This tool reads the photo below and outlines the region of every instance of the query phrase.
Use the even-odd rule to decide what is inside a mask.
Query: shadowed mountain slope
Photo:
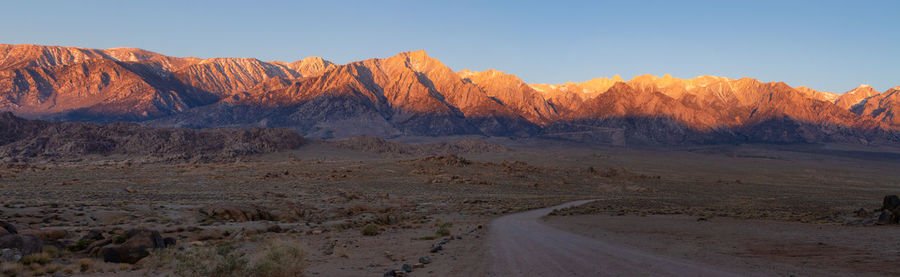
[[[51,159],[74,160],[80,159],[87,155],[115,155],[147,161],[158,160],[188,160],[192,159],[213,160],[226,160],[245,155],[273,152],[297,148],[304,143],[304,138],[294,132],[282,129],[220,129],[200,130],[148,127],[130,123],[118,123],[103,125],[88,123],[56,123],[18,118],[8,112],[0,113],[0,155],[6,159]]]
[[[493,70],[456,72],[423,51],[404,52],[390,58],[365,60],[338,65],[314,56],[294,62],[266,62],[250,58],[177,58],[135,48],[94,49],[29,45],[0,45],[0,109],[29,117],[65,121],[90,121],[94,122],[137,121],[146,125],[199,128],[224,127],[284,127],[312,137],[346,137],[365,134],[383,137],[410,135],[435,136],[469,134],[521,137],[539,135],[565,138],[592,130],[626,140],[673,143],[756,140],[778,142],[856,141],[865,142],[889,140],[900,126],[893,115],[896,108],[896,90],[880,94],[866,85],[840,95],[774,82],[765,83],[751,78],[733,79],[706,75],[691,79],[642,75],[627,81],[618,76],[562,85],[528,84],[516,76]]]

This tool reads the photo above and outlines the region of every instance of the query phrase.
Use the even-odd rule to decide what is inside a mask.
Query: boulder
[[[884,225],[897,223],[898,222],[894,220],[897,218],[892,211],[887,210],[883,210],[881,214],[879,216],[876,222],[876,224],[880,225]]]
[[[165,248],[165,243],[159,232],[154,230],[144,229],[132,229],[127,232],[127,239],[122,245],[134,247],[161,248]]]
[[[171,237],[167,237],[163,239],[164,244],[164,248],[165,247],[175,246],[177,244],[177,240],[175,238]]]
[[[14,225],[2,220],[0,220],[0,235],[7,234],[18,234],[17,230]]]
[[[99,256],[99,254],[102,248],[103,247],[112,243],[112,239],[101,239],[103,240],[94,241],[91,243],[85,248],[90,255],[93,256]],[[87,240],[88,242],[91,240]]]
[[[432,260],[427,256],[423,256],[418,259],[419,263],[426,264],[428,264],[432,262]]]
[[[0,262],[16,262],[20,261],[23,256],[20,250],[16,249],[8,248],[2,248],[4,249],[0,249]]]
[[[25,234],[7,234],[0,237],[0,249],[16,249],[20,251],[23,256],[25,256],[36,253],[41,253],[43,250],[43,241],[38,237],[33,235]]]
[[[854,212],[857,217],[868,217],[870,216],[870,212],[864,208],[861,208]],[[699,219],[698,220],[699,222]]]
[[[277,233],[281,233],[285,231],[279,226],[280,225],[275,224],[272,225],[267,227],[266,232]]]
[[[892,211],[898,208],[900,208],[900,198],[896,195],[888,195],[884,197],[883,203],[882,210],[888,210]]]
[[[891,211],[891,221],[893,224],[897,224],[900,223],[900,207],[898,207]]]
[[[125,242],[118,244],[107,245],[101,248],[100,253],[105,262],[122,263],[134,264],[145,257],[149,256],[149,249],[158,248],[163,248],[166,246],[165,241],[160,235],[158,231],[143,229],[132,229],[127,232],[127,238]]]
[[[100,251],[103,258],[104,262],[119,263],[126,263],[133,264],[150,255],[149,251],[145,248],[133,248],[121,245],[108,245],[103,247]]]
[[[401,270],[389,270],[382,276],[387,277],[402,277],[407,276],[406,272],[405,272]]]

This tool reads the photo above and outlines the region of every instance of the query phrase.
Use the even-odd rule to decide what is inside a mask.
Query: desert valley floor
[[[190,275],[204,269],[204,263],[252,262],[268,244],[298,242],[304,276],[378,276],[411,264],[410,276],[485,276],[497,269],[496,240],[521,234],[496,231],[493,226],[502,216],[579,200],[595,200],[576,207],[555,210],[534,222],[545,227],[607,246],[669,259],[686,260],[705,268],[740,275],[782,276],[896,275],[900,228],[874,224],[883,196],[900,191],[900,148],[831,144],[729,145],[667,147],[632,147],[587,145],[553,140],[457,137],[431,138],[416,137],[387,141],[371,138],[310,142],[295,150],[239,158],[223,162],[145,162],[138,157],[98,156],[73,160],[9,161],[0,166],[0,217],[22,232],[43,237],[51,256],[28,263],[4,263],[3,273],[120,276]],[[106,263],[97,254],[101,242],[114,241],[129,229],[157,230],[163,237],[175,239],[173,245],[133,264]],[[587,254],[599,264],[606,253],[600,250]],[[565,272],[565,260],[558,270]]]

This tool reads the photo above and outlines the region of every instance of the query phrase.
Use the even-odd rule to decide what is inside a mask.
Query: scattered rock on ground
[[[432,260],[427,256],[423,256],[418,259],[419,263],[426,264],[428,264],[432,262]]]
[[[202,207],[201,212],[211,218],[221,220],[243,222],[247,221],[270,220],[275,220],[275,216],[261,208],[249,205],[231,204],[216,204]]]
[[[400,277],[407,276],[405,271],[400,270],[389,270],[382,276],[387,277]]]

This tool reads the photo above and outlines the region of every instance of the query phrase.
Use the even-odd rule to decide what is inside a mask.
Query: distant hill
[[[113,156],[150,162],[161,161],[225,161],[247,155],[274,152],[297,148],[306,141],[299,134],[285,129],[270,129],[254,128],[246,130],[227,129],[194,130],[188,129],[147,127],[131,123],[117,123],[104,125],[89,123],[57,123],[23,119],[4,111],[0,116],[0,158],[4,161],[16,161],[24,159],[76,161],[90,155]]]

